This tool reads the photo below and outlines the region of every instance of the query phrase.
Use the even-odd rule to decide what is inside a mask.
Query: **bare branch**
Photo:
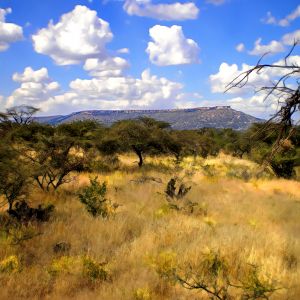
[[[265,70],[275,69],[287,71],[277,79],[275,81],[272,86],[266,86],[262,87],[257,91],[266,93],[264,100],[265,101],[272,96],[277,99],[278,107],[276,112],[269,119],[261,129],[262,130],[267,130],[271,128],[274,123],[277,124],[276,130],[277,138],[275,143],[271,152],[271,157],[280,150],[280,144],[282,140],[290,138],[293,133],[293,117],[296,112],[300,110],[300,66],[293,63],[289,60],[298,43],[295,41],[286,56],[285,56],[282,64],[278,63],[274,64],[263,64],[262,61],[267,53],[260,58],[255,66],[235,77],[226,87],[225,92],[227,92],[234,88],[242,88],[247,85],[252,75],[259,74]],[[293,81],[293,84],[288,85],[288,81]]]

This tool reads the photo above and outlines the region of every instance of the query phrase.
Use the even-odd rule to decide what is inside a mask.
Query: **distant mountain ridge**
[[[46,123],[54,125],[64,123],[80,120],[94,120],[102,123],[108,126],[117,121],[128,119],[136,119],[142,117],[149,117],[170,123],[172,128],[181,130],[186,129],[197,129],[205,127],[222,128],[230,128],[238,130],[247,129],[251,124],[256,123],[264,121],[263,120],[233,109],[229,106],[215,106],[211,107],[202,107],[182,109],[143,110],[92,110],[75,112],[68,115],[62,115],[42,117],[36,117],[35,120],[41,123]]]

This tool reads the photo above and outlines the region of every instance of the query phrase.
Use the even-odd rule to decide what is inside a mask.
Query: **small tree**
[[[42,137],[35,147],[35,152],[31,158],[35,164],[35,171],[34,178],[41,189],[48,191],[51,189],[57,190],[61,185],[70,181],[69,174],[73,171],[79,171],[83,170],[85,158],[84,157],[71,152],[72,148],[75,144],[74,140],[64,136],[55,135],[51,137]]]
[[[90,178],[90,185],[84,188],[81,193],[78,194],[80,202],[84,204],[88,212],[94,217],[99,217],[107,218],[109,214],[109,210],[108,201],[106,198],[107,188],[105,181],[101,184],[100,184],[97,177],[93,178],[95,179]]]

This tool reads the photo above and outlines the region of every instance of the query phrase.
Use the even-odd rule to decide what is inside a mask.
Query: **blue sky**
[[[249,0],[205,0],[201,1],[135,0],[89,0],[76,1],[46,0],[40,1],[0,0],[0,111],[12,105],[27,104],[40,107],[42,115],[63,114],[86,109],[135,109],[189,107],[220,105],[230,105],[234,108],[258,116],[265,117],[277,109],[276,98],[264,103],[264,95],[253,95],[254,88],[274,80],[278,74],[265,73],[262,79],[255,76],[251,82],[251,87],[223,94],[227,82],[240,72],[254,65],[263,53],[271,52],[266,58],[266,62],[277,62],[285,55],[294,39],[300,39],[300,8],[299,1]],[[299,46],[294,52],[291,58],[293,62],[300,65]]]

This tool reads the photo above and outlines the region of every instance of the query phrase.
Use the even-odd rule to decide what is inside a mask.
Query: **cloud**
[[[235,51],[241,52],[245,51],[245,45],[242,43],[241,43],[237,45],[235,49],[237,50]]]
[[[277,97],[270,97],[267,99],[265,98],[266,94],[256,94],[249,97],[237,97],[226,100],[226,103],[232,107],[234,109],[246,112],[253,115],[264,118],[267,116],[274,114],[278,109],[278,101]]]
[[[246,64],[242,64],[240,70],[238,66],[239,65],[235,64],[230,65],[225,62],[224,62],[220,65],[218,73],[210,75],[209,78],[212,93],[224,93],[226,89],[228,84],[241,73],[246,71],[252,67],[252,66]],[[234,88],[228,91],[228,94],[233,94],[240,95],[249,92],[249,88],[248,87],[244,89]],[[255,84],[260,79],[255,77],[251,77],[251,82],[250,80],[249,84]],[[260,78],[264,83],[269,77],[268,77],[266,78]]]
[[[151,0],[126,0],[123,7],[126,12],[130,15],[134,15],[142,17],[147,17],[156,19],[161,20],[171,21],[176,20],[181,21],[190,19],[194,19],[198,18],[199,10],[194,2],[189,2],[183,3],[177,2],[170,4],[152,4]]]
[[[138,78],[126,75],[125,71],[129,66],[127,60],[118,56],[111,56],[106,49],[106,44],[111,41],[113,35],[110,30],[108,23],[98,18],[96,13],[84,6],[76,6],[74,10],[62,16],[55,25],[52,20],[47,27],[40,30],[32,37],[34,45],[36,51],[49,56],[59,65],[65,65],[83,63],[83,69],[93,78],[87,79],[78,78],[69,82],[69,88],[64,91],[60,90],[59,84],[51,79],[46,68],[35,70],[28,66],[22,73],[13,73],[13,80],[21,85],[5,99],[6,107],[22,104],[27,104],[42,108],[44,114],[65,113],[88,109],[118,109],[141,108],[166,108],[182,106],[189,101],[190,106],[194,99],[198,99],[199,95],[195,93],[191,94],[184,93],[182,84],[165,78],[152,75],[149,70],[145,70]],[[169,44],[172,57],[169,63],[173,64],[190,63],[198,60],[197,56],[199,49],[195,42],[184,37],[181,27],[175,26],[170,28],[164,27],[169,35]],[[115,52],[125,54],[129,52],[126,47]]]
[[[13,75],[13,79],[20,83],[20,87],[15,90],[6,100],[6,107],[23,104],[33,105],[42,109],[44,114],[53,114],[70,113],[76,111],[92,109],[147,109],[170,108],[192,106],[196,106],[196,101],[201,97],[196,93],[183,93],[183,86],[181,83],[172,81],[166,78],[152,75],[148,69],[142,72],[140,78],[136,78],[129,76],[121,75],[113,77],[108,74],[105,76],[100,72],[99,77],[94,77],[90,79],[76,79],[70,82],[69,89],[65,92],[61,91],[58,83],[50,79],[46,68],[34,70],[28,66],[22,74],[16,73]],[[96,72],[100,62],[88,61],[86,64]],[[91,66],[95,63],[95,71]]]
[[[48,75],[48,71],[45,67],[35,71],[30,67],[26,67],[23,73],[17,73],[13,74],[13,80],[21,84],[19,88],[18,88],[7,98],[6,107],[9,107],[17,105],[26,104],[38,107],[44,104],[44,101],[47,101],[51,96],[56,95],[59,90],[60,86],[57,82],[51,80]]]
[[[129,66],[128,62],[124,59],[120,57],[111,57],[104,60],[100,60],[96,58],[87,59],[84,65],[84,69],[89,72],[90,75],[96,77],[118,77],[122,75],[124,70],[128,68]]]
[[[285,51],[285,48],[281,42],[274,40],[272,40],[269,44],[265,45],[262,45],[261,43],[262,39],[260,38],[255,41],[255,45],[253,49],[247,53],[251,54],[249,55],[256,55],[261,56],[267,53],[272,54],[280,53]]]
[[[196,42],[194,40],[185,38],[181,26],[174,25],[170,27],[165,26],[155,25],[154,27],[150,28],[149,32],[150,36],[153,40],[153,42],[149,42],[146,51],[149,55],[150,61],[154,64],[161,66],[174,65],[187,64],[198,63],[199,59],[198,57],[200,49]]]
[[[231,89],[225,94],[235,96],[225,101],[234,108],[239,110],[246,111],[249,113],[265,115],[266,112],[273,113],[277,110],[280,105],[278,102],[279,96],[274,93],[266,100],[267,91],[259,89],[266,86],[273,86],[274,81],[291,71],[283,68],[265,68],[257,74],[256,72],[252,73],[248,78],[247,84],[244,87]],[[210,75],[209,79],[212,93],[224,93],[228,84],[238,76],[244,72],[252,68],[253,66],[246,64],[242,64],[240,68],[237,64],[230,65],[224,61],[219,67],[219,71],[215,74]],[[287,58],[287,63],[290,65],[300,66],[300,55],[293,55]],[[294,78],[291,78],[291,80],[287,81],[286,85],[294,89],[296,88],[294,81],[293,83]],[[285,60],[281,59],[272,64],[285,66]],[[257,93],[253,93],[256,91],[260,91]]]
[[[228,84],[238,76],[244,72],[254,67],[250,65],[246,64],[242,64],[241,68],[236,64],[229,65],[225,61],[220,65],[218,73],[210,75],[209,77],[211,88],[212,93],[224,93],[226,89]],[[235,88],[231,89],[226,93],[231,94],[240,95],[244,95],[250,92],[253,93],[254,90],[260,88],[264,86],[272,85],[272,81],[277,77],[281,76],[287,73],[289,70],[282,69],[276,68],[266,68],[260,71],[258,75],[255,71],[254,71],[248,79],[247,85],[242,88]],[[300,66],[300,56],[290,56],[288,62],[288,63],[292,63]],[[284,65],[284,60],[280,60],[273,63],[276,65]]]
[[[206,3],[212,4],[217,6],[220,5],[224,4],[226,1],[227,0],[206,0]]]
[[[33,43],[35,51],[41,54],[48,55],[59,65],[68,65],[81,63],[87,59],[97,57],[99,58],[107,56],[105,46],[112,40],[113,35],[110,29],[109,23],[97,17],[97,12],[89,9],[85,6],[77,5],[74,10],[61,16],[59,22],[55,24],[51,20],[47,28],[40,29],[36,34],[32,36]]]
[[[124,54],[129,54],[130,52],[131,51],[127,48],[122,48],[120,49],[119,50],[118,48],[117,53]]]
[[[270,24],[277,25],[282,27],[286,27],[290,25],[292,21],[293,21],[300,17],[300,5],[298,5],[297,8],[285,17],[281,19],[276,19],[269,10],[266,17],[262,19],[262,22],[266,24]]]
[[[168,106],[178,95],[183,87],[181,83],[173,82],[165,78],[160,78],[150,74],[150,70],[146,70],[141,74],[141,78],[125,77],[94,78],[89,80],[76,79],[70,83],[71,92],[73,92],[76,96],[73,100],[82,101],[81,100],[90,102],[91,105],[95,107],[105,107],[105,103],[110,103],[115,107],[124,108],[129,106],[132,107],[147,107],[157,105]]]
[[[266,17],[260,20],[264,23],[267,24],[276,24],[277,20],[276,19],[272,14],[270,11],[268,11]]]
[[[0,52],[8,49],[11,43],[19,41],[23,39],[23,28],[15,24],[6,22],[6,15],[11,13],[13,11],[9,8],[5,9],[0,9]]]
[[[282,39],[282,40],[285,45],[289,45],[290,46],[294,44],[294,42],[298,42],[299,44],[300,40],[300,30],[296,30],[295,32],[289,33],[284,35]]]
[[[48,81],[49,77],[48,76],[48,71],[46,68],[42,68],[36,71],[35,71],[30,67],[26,67],[28,68],[25,68],[24,72],[20,74],[21,73],[14,73],[12,77],[15,82],[22,82],[20,83],[27,82],[36,82],[36,83]]]
[[[259,38],[255,41],[254,47],[252,50],[248,51],[248,54],[253,55],[261,56],[265,54],[274,54],[278,53],[283,52],[286,50],[286,46],[292,46],[295,42],[298,43],[300,42],[300,30],[296,30],[296,31],[289,33],[285,34],[279,41],[275,40],[270,41],[268,44],[264,45],[261,44],[262,40],[263,39]],[[236,51],[241,52],[245,50],[245,47],[243,43],[241,43],[236,46]]]

